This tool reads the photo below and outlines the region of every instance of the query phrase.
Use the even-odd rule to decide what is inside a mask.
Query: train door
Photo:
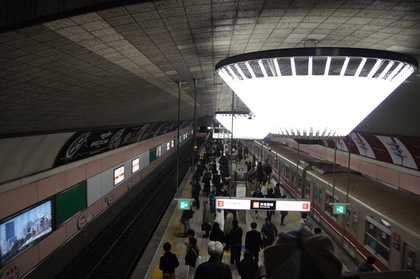
[[[402,269],[415,270],[419,269],[418,268],[420,253],[419,251],[410,245],[406,243],[405,242],[404,251],[403,265]]]

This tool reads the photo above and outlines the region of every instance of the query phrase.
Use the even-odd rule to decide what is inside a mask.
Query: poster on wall
[[[40,239],[52,231],[52,201],[48,200],[24,211],[1,222],[0,225],[0,264],[1,266],[22,251],[31,246]]]

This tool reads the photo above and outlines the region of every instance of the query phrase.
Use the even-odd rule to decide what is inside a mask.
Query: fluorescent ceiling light
[[[234,138],[247,139],[261,139],[265,138],[268,134],[269,127],[263,122],[258,118],[249,114],[237,113],[216,113],[216,120],[228,130],[232,133]],[[232,126],[232,120],[233,122],[233,129]]]
[[[330,138],[345,137],[372,111],[415,71],[419,63],[413,57],[392,52],[364,49],[340,48],[297,48],[293,49],[272,50],[245,54],[228,58],[216,64],[216,71],[258,118],[260,122],[270,126],[269,132],[287,137],[300,138]],[[234,125],[234,130],[240,128]]]

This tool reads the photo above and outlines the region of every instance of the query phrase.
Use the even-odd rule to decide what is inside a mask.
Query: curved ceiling
[[[174,0],[137,3],[140,1],[92,1],[106,3],[92,6],[91,1],[37,1],[35,6],[23,6],[24,1],[5,0],[0,3],[2,14],[0,40],[0,101],[2,105],[0,112],[0,137],[4,138],[44,133],[45,134],[108,127],[121,127],[146,123],[173,121],[178,118],[178,94],[181,95],[180,120],[193,119],[195,93],[197,93],[197,112],[199,117],[212,115],[219,110],[232,110],[232,92],[215,73],[214,66],[224,58],[244,53],[271,49],[304,47],[304,41],[318,40],[318,47],[353,47],[395,51],[410,55],[420,60],[420,1],[340,0],[297,1],[259,0]],[[355,132],[420,138],[420,74],[418,70],[359,125]],[[247,110],[240,100],[234,99],[235,110]],[[194,79],[199,79],[198,88],[194,87]],[[178,81],[184,81],[179,91]],[[342,96],[343,103],[350,96]]]

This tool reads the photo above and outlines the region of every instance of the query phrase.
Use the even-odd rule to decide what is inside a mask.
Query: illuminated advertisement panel
[[[311,202],[309,201],[289,200],[278,200],[276,203],[276,211],[300,211],[298,212],[310,211],[311,207]]]
[[[140,164],[139,158],[137,158],[133,160],[132,163],[132,173],[134,173],[139,170]]]
[[[232,199],[221,199],[217,198],[216,201],[216,208],[219,209],[226,209],[245,210],[249,210],[250,208],[250,200]]]
[[[124,176],[125,174],[124,170],[124,166],[122,166],[114,170],[114,185],[116,185],[124,180]]]
[[[52,231],[52,200],[47,201],[37,205],[11,218],[0,223],[0,267],[19,253],[32,245],[38,240]]]

